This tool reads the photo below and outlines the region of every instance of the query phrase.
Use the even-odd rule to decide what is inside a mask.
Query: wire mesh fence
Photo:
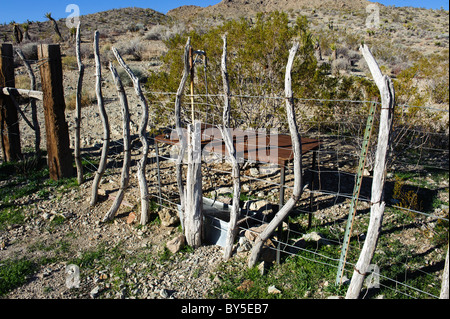
[[[448,111],[424,107],[397,106],[393,140],[390,152],[385,191],[385,199],[388,205],[385,215],[382,234],[374,260],[378,286],[388,295],[404,298],[438,298],[445,257],[445,248],[448,241]],[[375,101],[361,101],[296,99],[297,115],[301,136],[321,141],[318,148],[303,156],[304,171],[303,196],[280,230],[272,238],[267,248],[274,252],[274,259],[282,260],[291,256],[299,256],[317,263],[324,263],[337,271],[350,203],[353,198],[353,191],[370,102],[382,107]],[[252,233],[261,232],[280,207],[280,189],[284,189],[285,199],[292,191],[292,167],[287,163],[285,182],[281,181],[281,169],[276,164],[259,161],[252,161],[241,164],[241,179],[242,183],[240,233],[242,239],[237,246],[237,250],[245,250],[245,241],[251,241]],[[233,121],[243,129],[250,127],[255,130],[269,127],[279,133],[286,133],[287,129],[282,115],[284,99],[279,97],[233,96],[234,103],[241,106],[240,112],[235,111]],[[375,135],[371,140],[363,173],[363,181],[358,198],[356,219],[351,236],[345,270],[346,277],[351,272],[360,252],[369,221],[371,180],[376,142]],[[203,169],[203,192],[205,197],[222,204],[230,205],[232,201],[231,165],[220,155],[213,158],[204,158]],[[174,178],[173,161],[177,154],[176,146],[166,145],[160,150],[161,172],[161,197],[154,195],[160,204],[177,210],[178,190]],[[198,105],[205,105],[205,110],[197,110],[196,116],[211,126],[220,124],[220,105],[204,102],[217,96],[195,96]],[[171,121],[172,104],[167,94],[152,93],[152,103],[168,113],[167,124]],[[218,222],[207,224],[221,232],[226,232],[222,218],[218,216],[208,216]],[[378,119],[375,115],[373,132],[377,132]],[[186,122],[191,118],[187,107],[184,114]],[[159,194],[157,184],[151,193]],[[426,118],[438,119],[431,123]],[[244,107],[253,112],[243,112]]]
[[[395,112],[394,127],[387,170],[385,191],[386,209],[383,224],[383,229],[373,261],[377,283],[367,286],[395,298],[438,298],[448,239],[448,165],[449,153],[448,109],[402,105],[398,105]],[[377,106],[372,131],[377,132],[380,103],[373,101],[306,99],[297,98],[295,102],[297,119],[301,137],[318,141],[318,146],[303,155],[303,194],[294,210],[266,245],[271,259],[281,262],[287,258],[302,258],[334,268],[338,268],[350,203],[355,198],[353,193],[370,104]],[[287,160],[284,174],[278,163],[252,158],[241,162],[241,179],[242,185],[240,202],[239,237],[235,249],[240,252],[248,250],[254,238],[274,216],[284,201],[292,194],[293,182],[292,166]],[[178,149],[176,143],[163,143],[158,136],[170,139],[174,132],[174,92],[147,92],[151,113],[148,138],[152,146],[147,173],[150,198],[154,210],[169,210],[177,216],[179,208],[179,194],[176,180],[175,165]],[[219,233],[211,242],[217,244],[221,233],[227,232],[227,209],[233,201],[231,167],[223,153],[204,151],[202,155],[203,193],[207,207],[205,225]],[[231,99],[232,108],[231,127],[247,132],[259,132],[268,136],[272,134],[289,134],[284,109],[285,98],[278,96],[254,96],[234,95]],[[349,249],[344,271],[346,277],[350,276],[364,241],[370,216],[371,175],[375,159],[376,133],[372,134],[368,149],[356,211],[354,226],[350,235]],[[195,118],[212,129],[222,123],[222,95],[197,94],[193,96]],[[94,174],[97,169],[100,146],[82,150],[83,164],[87,174]],[[112,142],[108,163],[110,171],[121,167],[123,143],[117,135]],[[189,101],[191,96],[185,94],[182,112],[184,126],[190,124],[192,116]],[[136,138],[132,144],[132,154],[139,155],[141,144]],[[209,143],[222,143],[221,135],[208,135]],[[90,131],[82,130],[83,139],[91,139]],[[131,120],[137,123],[139,113],[131,115]],[[247,147],[259,146],[247,140]],[[365,295],[373,294],[373,290],[367,288]],[[290,149],[280,144],[279,149]],[[23,135],[22,140],[33,137]]]

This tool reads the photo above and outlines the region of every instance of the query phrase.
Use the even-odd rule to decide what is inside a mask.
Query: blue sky
[[[81,15],[93,13],[108,10],[113,8],[134,7],[150,8],[166,14],[168,10],[184,5],[192,5],[207,6],[219,3],[222,0],[107,0],[66,0],[62,1],[58,0],[0,0],[0,23],[8,23],[14,20],[19,23],[25,22],[28,19],[32,21],[45,21],[44,14],[50,11],[55,19],[65,18],[71,14],[71,12],[66,12],[67,5],[72,4],[78,5]],[[438,9],[442,6],[448,11],[450,3],[446,0],[378,0],[377,2],[387,5],[404,6],[411,6]]]

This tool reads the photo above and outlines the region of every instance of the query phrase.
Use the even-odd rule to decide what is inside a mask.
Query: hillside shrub
[[[207,92],[212,95],[222,94],[222,80],[220,68],[223,44],[222,35],[227,33],[228,50],[227,63],[231,92],[234,95],[267,97],[284,96],[284,84],[285,70],[290,48],[295,40],[301,42],[292,71],[292,85],[295,98],[313,99],[359,99],[366,95],[371,95],[372,85],[356,78],[340,75],[331,76],[330,64],[319,64],[315,58],[314,37],[308,26],[308,19],[300,15],[294,23],[290,23],[286,13],[274,12],[269,14],[258,14],[254,21],[246,19],[227,21],[222,25],[203,32],[196,30],[177,34],[164,41],[169,51],[163,58],[163,65],[159,72],[151,73],[147,85],[148,92],[176,92],[183,72],[183,53],[187,38],[191,37],[191,44],[195,50],[205,50],[208,56],[207,81],[205,86],[203,67],[196,67],[195,94],[203,94]],[[234,126],[244,122],[249,127],[258,128],[262,125],[267,128],[267,117],[263,116],[268,110],[273,117],[279,118],[273,125],[285,125],[283,103],[276,104],[264,99],[236,99],[231,100],[232,112],[232,119],[242,119],[241,123],[235,122]],[[199,110],[221,115],[222,99],[212,96],[206,105],[199,105]],[[333,105],[324,103],[321,108],[314,111],[316,117],[334,117],[336,111]],[[165,118],[167,110],[155,103],[155,116]],[[348,105],[342,108],[347,112],[359,106]],[[155,96],[148,99],[154,100]]]

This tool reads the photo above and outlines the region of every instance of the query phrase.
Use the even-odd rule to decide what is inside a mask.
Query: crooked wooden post
[[[80,48],[81,38],[80,30],[81,22],[79,22],[77,27],[76,36],[76,52],[78,68],[79,74],[77,86],[76,97],[76,104],[75,127],[74,155],[77,169],[77,179],[79,186],[84,182],[83,169],[82,162],[80,154],[80,141],[81,119],[81,101],[82,87],[85,67],[81,59]]]
[[[375,82],[380,91],[382,103],[377,148],[372,186],[370,220],[366,238],[357,263],[356,263],[349,287],[346,296],[347,299],[354,299],[358,298],[376,248],[381,228],[384,212],[385,205],[384,198],[384,190],[387,156],[389,145],[393,119],[395,96],[393,84],[390,78],[383,75],[377,63],[371,53],[368,47],[364,44],[360,49],[368,65]]]
[[[302,191],[302,163],[301,152],[302,146],[297,124],[295,119],[294,102],[291,83],[291,73],[292,67],[296,53],[299,47],[299,43],[296,41],[290,51],[288,62],[286,67],[285,82],[286,111],[292,143],[292,147],[294,156],[294,187],[292,196],[279,211],[261,234],[257,237],[250,256],[248,264],[249,268],[255,266],[260,254],[262,247],[265,242],[288,215],[300,198]]]
[[[18,117],[18,112],[11,98],[4,96],[0,91],[0,135],[4,161],[14,161],[22,158]],[[0,45],[0,87],[15,87],[14,68],[13,48],[12,44],[4,43]]]
[[[233,201],[230,213],[229,228],[227,233],[226,246],[224,252],[224,259],[226,260],[231,257],[234,241],[236,236],[236,228],[239,212],[240,188],[240,173],[239,164],[236,157],[236,149],[234,146],[233,141],[229,127],[230,125],[231,109],[229,100],[230,92],[227,68],[227,39],[225,34],[223,37],[223,52],[221,65],[224,95],[223,126],[221,129],[222,136],[228,151],[230,160],[232,167],[233,189]]]
[[[122,58],[117,49],[113,47],[112,50],[118,62],[125,70],[133,83],[136,95],[140,100],[142,108],[142,116],[139,128],[139,135],[142,145],[142,155],[141,159],[138,163],[138,180],[140,188],[141,198],[141,216],[140,221],[141,225],[145,225],[148,221],[149,202],[148,195],[148,187],[145,173],[149,149],[149,144],[146,135],[146,131],[148,123],[148,104],[140,85],[140,80],[128,66]]]
[[[109,211],[105,215],[102,221],[105,222],[113,219],[121,204],[125,194],[125,192],[129,184],[129,175],[131,160],[131,150],[130,127],[130,117],[127,97],[121,80],[116,69],[111,62],[109,66],[119,97],[122,108],[121,107],[123,118],[123,141],[124,149],[123,151],[124,155],[122,171],[121,176],[121,184],[120,188],[112,205]]]
[[[175,105],[175,113],[176,129],[179,141],[180,150],[179,151],[176,164],[176,170],[177,184],[179,189],[180,199],[180,214],[181,224],[185,225],[184,221],[185,215],[184,211],[185,209],[185,197],[183,179],[183,160],[185,152],[187,146],[186,139],[183,132],[181,117],[181,101],[187,79],[190,73],[189,55],[190,45],[190,38],[188,38],[185,48],[184,53],[184,69],[183,73],[176,96]]]
[[[48,162],[50,178],[54,180],[71,177],[73,173],[72,156],[69,146],[69,139],[68,126],[65,117],[65,106],[60,46],[53,44],[41,44],[38,48],[38,59],[46,62],[41,63],[40,68],[43,96],[43,101],[45,120],[47,146]]]
[[[95,30],[94,39],[94,45],[93,43],[95,60],[96,70],[96,90],[97,102],[100,115],[102,122],[104,134],[103,135],[103,142],[101,155],[100,162],[93,181],[92,188],[90,205],[92,206],[96,204],[98,200],[98,188],[102,177],[106,169],[108,153],[109,153],[110,135],[109,123],[108,118],[104,104],[104,101],[102,91],[102,77],[100,56],[99,49],[99,32]]]
[[[30,98],[30,103],[32,115],[33,128],[35,132],[35,152],[37,157],[41,156],[40,144],[41,142],[41,133],[39,124],[37,114],[36,100],[34,98]],[[16,52],[22,60],[27,70],[28,74],[30,78],[30,89],[35,91],[37,87],[36,82],[36,78],[33,70],[31,66],[25,57],[21,49],[16,49]]]

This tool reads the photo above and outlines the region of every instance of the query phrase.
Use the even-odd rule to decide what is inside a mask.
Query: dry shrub
[[[84,90],[83,89],[81,96],[81,108],[86,107],[94,103],[95,103],[95,99],[94,99],[92,94]],[[76,106],[76,92],[75,92],[65,97],[66,108],[69,110],[75,110]]]

